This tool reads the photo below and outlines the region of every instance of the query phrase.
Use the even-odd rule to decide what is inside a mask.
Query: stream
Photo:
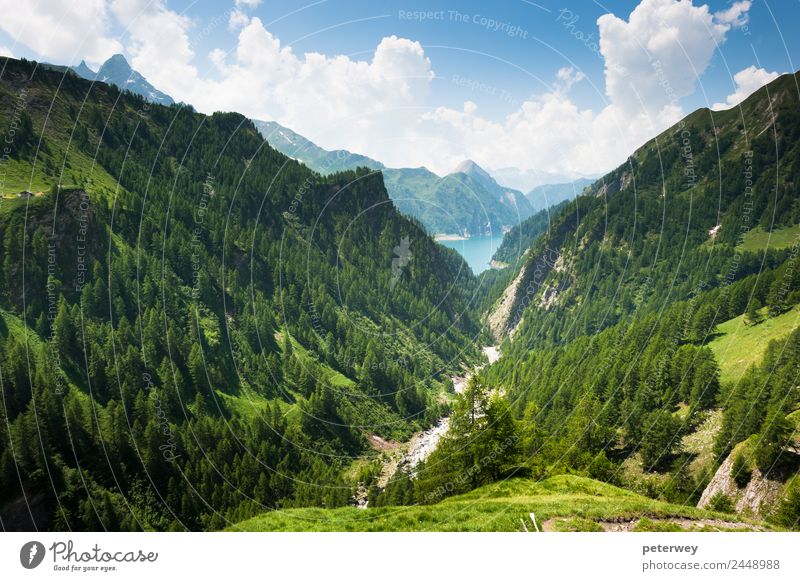
[[[448,415],[440,419],[436,425],[426,430],[415,433],[410,439],[406,450],[400,454],[395,454],[385,461],[377,483],[383,489],[398,469],[407,469],[413,478],[416,466],[425,460],[436,448],[439,442],[448,432],[450,419]],[[484,367],[482,364],[463,376],[452,376],[455,393],[462,393],[466,387],[473,374]],[[490,365],[499,359],[500,353],[497,346],[484,346],[483,350]],[[366,509],[366,502],[358,502],[357,507]]]

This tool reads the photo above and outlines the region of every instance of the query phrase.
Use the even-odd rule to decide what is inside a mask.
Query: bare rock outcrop
[[[496,341],[501,342],[510,331],[509,324],[513,308],[516,302],[517,292],[521,283],[525,276],[526,267],[524,265],[518,274],[505,290],[495,306],[489,313],[486,320],[488,328]]]
[[[765,477],[757,467],[752,471],[750,480],[745,488],[740,489],[734,481],[732,471],[734,454],[732,452],[720,466],[704,491],[698,504],[698,508],[707,508],[713,498],[720,494],[729,498],[733,502],[736,513],[751,515],[758,518],[763,518],[765,509],[776,502],[782,488],[782,483]]]

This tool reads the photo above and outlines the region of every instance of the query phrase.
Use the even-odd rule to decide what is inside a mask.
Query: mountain
[[[368,157],[345,150],[327,151],[295,132],[274,122],[254,121],[255,125],[271,145],[286,155],[325,175],[361,167],[382,171],[389,195],[401,211],[420,220],[430,233],[473,236],[485,235],[490,232],[498,234],[512,227],[532,213],[531,205],[521,192],[501,186],[487,172],[471,161],[465,161],[444,178],[424,168],[386,168],[382,163]]]
[[[349,505],[354,488],[348,472],[380,442],[405,440],[444,415],[453,396],[450,376],[480,361],[481,332],[471,305],[477,282],[457,253],[438,244],[391,204],[380,173],[363,170],[321,176],[270,147],[250,120],[236,113],[199,114],[187,106],[150,105],[146,117],[135,114],[148,104],[142,96],[40,67],[34,62],[7,59],[0,86],[0,131],[16,128],[7,149],[0,215],[0,378],[3,394],[0,427],[0,525],[5,530],[213,530],[271,508]],[[23,88],[30,102],[49,104],[16,111],[12,105]]]
[[[489,175],[490,174],[471,160],[464,160],[454,168],[451,174],[455,174],[462,173],[479,182],[485,185],[496,185],[496,180]]]
[[[151,102],[166,105],[174,104],[174,100],[169,96],[155,88],[138,72],[133,70],[123,55],[115,54],[102,65],[97,73],[93,72],[83,60],[78,66],[72,67],[73,71],[81,77],[90,80],[95,80],[116,85],[118,87],[130,91],[143,97]]]
[[[567,209],[554,219],[548,235],[529,251],[522,283],[536,276],[535,299],[547,294],[546,307],[524,309],[524,318],[533,325],[547,325],[546,335],[556,341],[611,325],[633,311],[641,312],[662,307],[665,301],[685,300],[697,291],[698,285],[708,289],[723,286],[752,274],[760,265],[749,253],[738,252],[746,234],[763,230],[777,230],[795,225],[800,217],[800,207],[796,202],[800,156],[796,156],[798,123],[792,86],[794,75],[780,77],[745,100],[739,108],[721,112],[699,109],[634,152],[625,163],[586,188]],[[570,327],[551,327],[544,321],[570,316]],[[520,323],[522,311],[508,323],[503,334]]]
[[[596,178],[580,178],[573,181],[564,183],[546,184],[535,187],[526,194],[526,198],[530,201],[532,208],[537,211],[556,205],[564,201],[573,199],[581,193],[583,189],[596,181]]]
[[[86,79],[93,80],[97,77],[97,72],[90,69],[83,59],[78,66],[71,67],[73,68],[71,69],[81,77]]]
[[[378,170],[384,169],[383,164],[368,157],[343,150],[326,151],[304,137],[289,129],[275,122],[254,120],[254,124],[271,146],[290,157],[325,175],[341,171],[351,170],[362,167]]]
[[[408,169],[388,169],[384,171],[388,191],[400,210],[419,219],[431,233],[450,234],[469,236],[497,235],[511,228],[531,214],[530,205],[522,193],[499,185],[487,172],[471,161],[461,163],[451,174],[441,177],[424,168]]]
[[[796,528],[800,520],[800,395],[794,387],[800,359],[800,329],[796,329],[800,299],[800,273],[795,264],[800,233],[800,102],[796,88],[800,74],[784,75],[752,94],[737,107],[726,111],[697,110],[635,151],[624,164],[596,181],[551,216],[546,230],[534,238],[515,267],[492,276],[483,315],[502,347],[503,356],[479,375],[484,393],[502,390],[505,401],[483,406],[507,406],[518,422],[523,449],[511,450],[498,460],[508,466],[523,461],[525,470],[544,477],[557,466],[673,502],[767,518],[780,526]],[[451,432],[450,450],[460,450],[477,436]],[[433,468],[429,478],[432,485],[448,479],[447,470]],[[434,452],[429,463],[441,462]]]

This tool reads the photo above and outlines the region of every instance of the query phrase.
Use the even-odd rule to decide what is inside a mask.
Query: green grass
[[[234,531],[523,531],[523,522],[529,531],[534,530],[529,514],[535,513],[539,526],[550,518],[568,519],[554,524],[554,528],[566,530],[599,530],[598,520],[629,520],[644,517],[655,519],[679,518],[694,519],[716,518],[728,521],[746,522],[733,515],[725,515],[691,507],[675,505],[651,499],[592,479],[569,475],[558,475],[539,482],[529,479],[515,479],[482,487],[469,493],[447,499],[435,505],[370,508],[365,510],[348,507],[335,509],[307,508],[272,511],[234,525],[227,530]]]
[[[761,362],[767,346],[771,340],[786,338],[792,331],[800,325],[800,310],[796,307],[788,312],[773,318],[766,318],[766,309],[762,310],[762,314],[765,318],[762,322],[756,325],[746,325],[744,315],[729,320],[717,326],[718,335],[709,344],[719,363],[721,371],[721,381],[726,382],[739,380],[750,365]]]
[[[778,249],[790,247],[800,238],[800,225],[776,229],[771,232],[764,230],[760,227],[755,228],[746,233],[741,243],[737,248],[737,250],[755,252],[762,251],[768,248],[773,249]]]
[[[15,195],[22,191],[29,191],[33,192],[44,191],[48,191],[52,185],[52,181],[47,178],[44,174],[27,161],[6,158],[2,163],[0,169],[2,177],[0,196]]]

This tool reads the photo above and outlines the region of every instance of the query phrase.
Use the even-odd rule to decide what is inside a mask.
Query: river
[[[406,450],[400,456],[396,455],[391,456],[384,464],[378,483],[382,489],[399,468],[406,469],[413,477],[417,465],[424,461],[436,448],[439,442],[448,432],[450,419],[448,415],[439,420],[436,425],[426,430],[415,433],[409,441]],[[476,367],[471,371],[463,376],[451,376],[456,393],[462,393],[472,375],[482,369],[483,365]],[[483,351],[490,365],[498,360],[501,355],[497,346],[484,346]]]

